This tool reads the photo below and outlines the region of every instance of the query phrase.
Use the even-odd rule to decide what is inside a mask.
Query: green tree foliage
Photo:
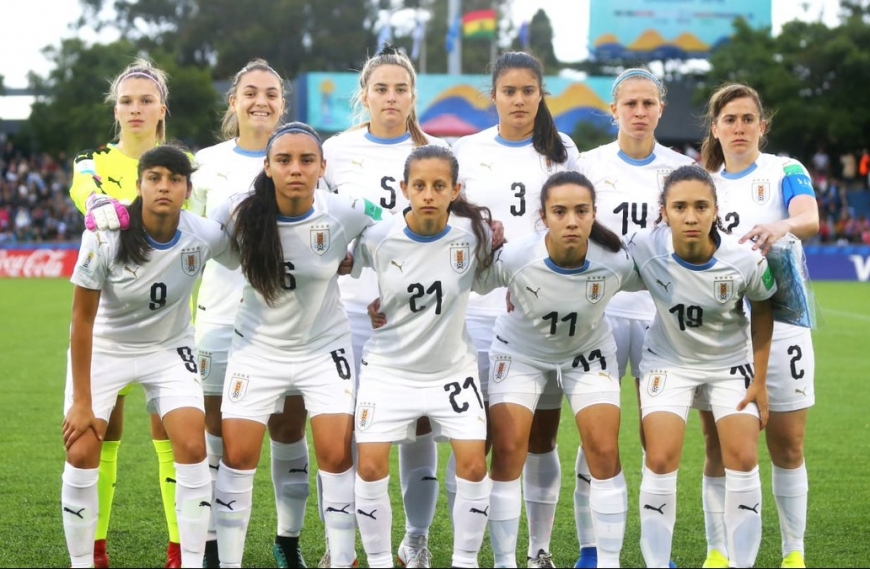
[[[559,62],[556,57],[553,46],[553,30],[549,18],[543,9],[539,9],[534,15],[529,25],[529,51],[537,57],[543,65],[546,73],[555,73],[559,68]]]
[[[754,30],[742,20],[735,22],[735,33],[731,41],[717,50],[711,57],[711,70],[698,93],[696,102],[703,104],[716,88],[727,82],[740,82],[754,87],[761,96],[767,111],[775,113],[768,135],[771,151],[785,151],[792,155],[806,159],[821,145],[832,155],[870,145],[870,107],[858,103],[870,87],[870,33],[868,3],[843,1],[845,13],[840,25],[830,28],[821,23],[795,21],[785,24],[777,37],[771,37],[769,30]]]
[[[30,73],[29,81],[37,96],[26,129],[30,139],[40,141],[40,150],[56,155],[72,153],[104,144],[114,138],[112,107],[104,101],[112,80],[140,53],[131,42],[123,40],[107,45],[86,46],[80,39],[67,39],[62,41],[60,48],[48,48],[44,52],[49,59],[54,61],[55,67],[45,79]],[[178,139],[191,146],[212,144],[217,126],[217,94],[214,89],[207,69],[178,65],[172,57],[158,50],[153,57],[155,63],[169,74],[169,115],[167,121],[167,135],[169,139]]]

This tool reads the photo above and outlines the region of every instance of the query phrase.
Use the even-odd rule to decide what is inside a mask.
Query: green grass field
[[[59,507],[61,475],[64,457],[60,431],[72,286],[65,280],[0,280],[0,361],[3,411],[2,464],[0,478],[0,535],[7,536],[0,551],[0,567],[67,567],[68,562]],[[870,424],[864,365],[868,362],[866,330],[870,322],[870,286],[865,283],[819,283],[814,283],[823,323],[815,333],[817,405],[811,410],[805,450],[810,479],[809,512],[805,556],[810,567],[865,567],[870,553],[870,487],[868,483]],[[119,456],[119,477],[109,536],[109,551],[113,567],[163,567],[167,537],[157,483],[157,460],[151,444],[141,388],[129,397],[125,433]],[[700,495],[703,445],[697,418],[691,416],[680,473],[678,511],[673,557],[679,567],[699,567],[706,554]],[[629,492],[629,514],[621,565],[641,567],[637,502],[640,479],[641,461],[633,387],[624,381],[621,450]],[[578,439],[570,412],[564,412],[559,447],[563,468],[563,487],[551,546],[557,566],[573,566],[577,549],[572,509],[573,467]],[[275,523],[274,502],[269,474],[267,445],[255,484],[254,508],[247,539],[244,566],[275,567],[271,552]],[[757,567],[779,567],[780,541],[776,510],[770,490],[770,464],[763,447],[760,451],[763,486],[763,539]],[[430,539],[435,566],[449,565],[452,539],[443,491]],[[302,543],[309,566],[315,566],[324,550],[323,529],[311,496]],[[394,550],[403,535],[404,521],[400,502],[394,502]],[[493,566],[487,537],[480,560],[481,566]],[[399,497],[397,468],[393,465],[391,496]],[[522,557],[527,546],[522,531],[517,553]],[[442,444],[440,467],[446,464],[447,448]],[[363,549],[358,543],[361,564],[365,565]]]

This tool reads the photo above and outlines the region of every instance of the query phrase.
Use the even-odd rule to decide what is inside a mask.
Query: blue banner
[[[837,281],[854,281],[867,282],[870,278],[870,246],[847,246],[843,247],[821,246],[811,246],[805,248],[807,266],[811,280],[816,281],[832,280]]]
[[[772,19],[771,0],[594,0],[590,2],[589,50],[598,59],[635,58],[650,60],[705,58],[722,43],[727,41],[733,33],[733,21],[742,17],[754,29],[770,28]]]

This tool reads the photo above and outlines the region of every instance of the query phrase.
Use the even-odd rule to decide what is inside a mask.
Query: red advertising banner
[[[8,277],[17,278],[48,278],[67,277],[71,276],[77,259],[78,249],[36,249],[28,250],[0,249],[0,278]]]

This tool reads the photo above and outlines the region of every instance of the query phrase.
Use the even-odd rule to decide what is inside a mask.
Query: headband
[[[267,144],[266,153],[268,153],[274,141],[281,136],[287,134],[303,134],[307,135],[316,141],[321,152],[322,155],[323,153],[322,143],[318,136],[310,131],[295,125],[291,124],[280,127],[270,138]]]
[[[162,98],[165,102],[166,97],[163,85],[152,75],[148,73],[141,71],[132,71],[122,76],[117,83],[120,84],[124,80],[131,77],[141,77],[149,79],[155,83]]]
[[[624,71],[615,81],[612,87],[611,96],[615,102],[618,87],[624,80],[635,77],[645,78],[653,82],[660,91],[662,89],[662,85],[659,79],[649,71],[639,68],[635,68]]]

